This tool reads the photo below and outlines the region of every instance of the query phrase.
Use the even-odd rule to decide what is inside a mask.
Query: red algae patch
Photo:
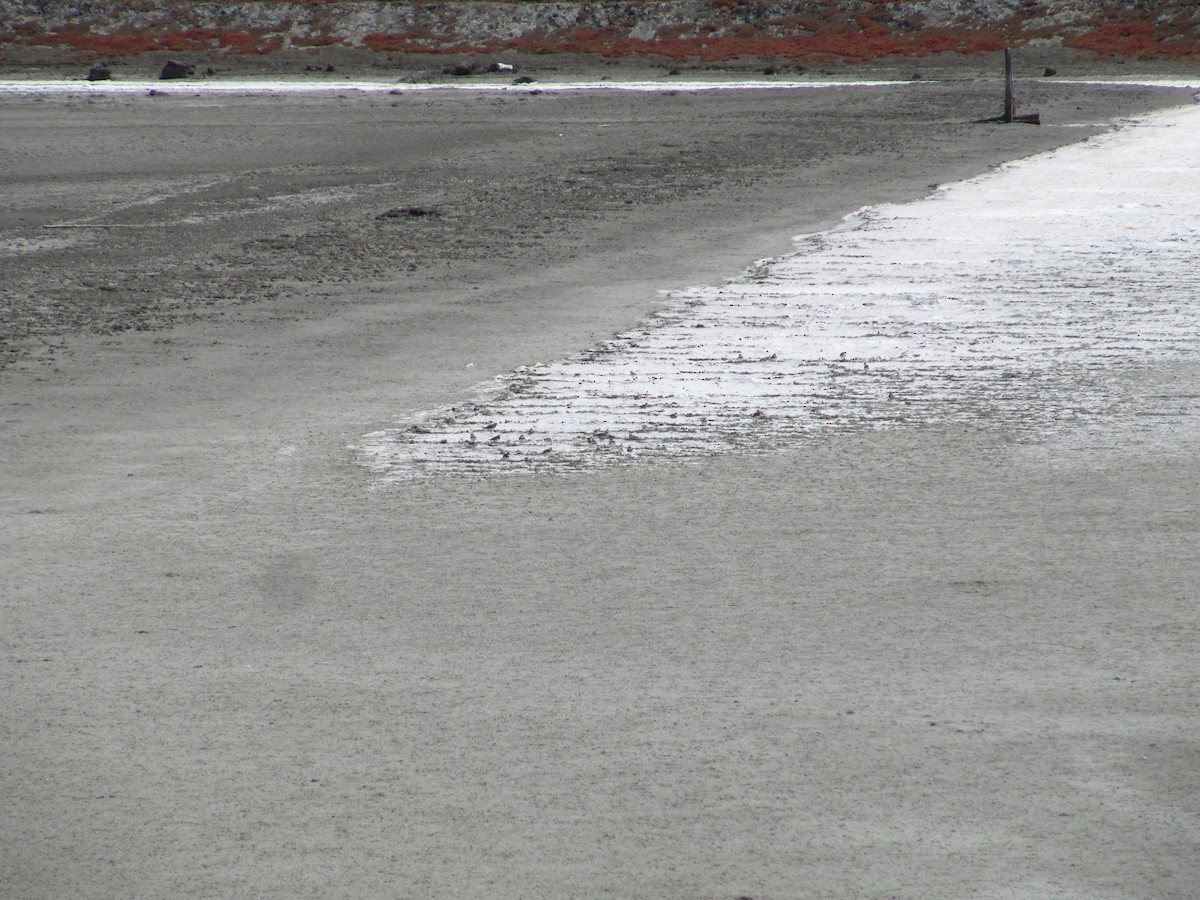
[[[1160,27],[1147,21],[1126,21],[1106,24],[1085,33],[1068,38],[1064,43],[1068,47],[1095,52],[1100,58],[1173,59],[1200,58],[1200,37],[1195,28]]]
[[[178,4],[139,10],[128,4],[99,2],[85,7],[33,4],[19,0],[0,0],[0,15],[13,24],[0,33],[0,58],[17,59],[17,49],[68,49],[80,58],[127,57],[156,52],[189,52],[228,56],[268,55],[283,50],[313,51],[332,46],[377,54],[573,53],[607,58],[642,57],[710,63],[742,59],[870,61],[886,57],[921,57],[945,53],[970,55],[1037,42],[1095,54],[1100,58],[1200,59],[1200,8],[1157,0],[1121,10],[1097,0],[1078,0],[1068,8],[1027,0],[1018,6],[949,0],[934,4],[825,0],[786,7],[753,0],[713,0],[697,3],[637,4],[582,4],[457,2],[370,5],[344,2],[303,2]]]
[[[743,57],[780,58],[795,60],[830,58],[850,60],[872,60],[893,55],[918,57],[940,52],[977,53],[1002,49],[1006,43],[999,37],[979,32],[932,29],[914,33],[904,33],[874,25],[858,30],[834,27],[812,34],[778,36],[752,29],[731,34],[703,33],[695,35],[640,39],[593,31],[569,32],[557,35],[534,35],[506,41],[487,50],[514,50],[539,53],[554,49],[565,52],[590,53],[609,58],[636,56],[659,56],[682,62],[693,59],[705,62],[727,61]]]

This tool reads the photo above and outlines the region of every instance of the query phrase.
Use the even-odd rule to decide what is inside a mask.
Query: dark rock
[[[401,207],[388,210],[380,214],[377,218],[384,219],[411,217],[438,216],[441,214],[438,210],[428,207],[412,206],[410,207]]]
[[[159,75],[160,80],[169,80],[186,78],[194,73],[194,66],[185,65],[172,61],[167,61],[162,68]]]
[[[1057,75],[1057,69],[1050,67],[1046,67],[1043,73],[1043,77],[1052,77]]]
[[[763,75],[772,76],[778,74],[778,70],[773,66],[767,66],[763,71]]]
[[[534,78],[527,76],[519,76],[510,83],[516,85],[520,85],[531,84],[535,82]]]
[[[328,73],[332,73],[336,71],[335,66],[331,63],[326,65],[324,71]]]
[[[676,76],[680,75],[680,69],[672,69],[667,72],[667,76]]]
[[[89,69],[86,78],[89,82],[108,80],[112,80],[112,71],[106,66],[96,66]]]
[[[474,65],[464,64],[458,64],[452,67],[443,68],[443,74],[448,74],[457,77],[463,77],[473,75],[476,70]]]

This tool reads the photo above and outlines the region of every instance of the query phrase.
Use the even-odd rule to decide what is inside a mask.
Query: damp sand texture
[[[381,479],[346,448],[404,416],[458,403],[481,380],[601,345],[664,306],[660,291],[709,290],[863,206],[910,201],[1004,162],[1107,131],[1084,126],[1191,100],[1147,89],[1029,84],[1024,95],[1050,125],[1015,130],[972,124],[995,111],[995,85],[927,83],[878,91],[506,96],[294,98],[2,98],[6,241],[60,235],[42,223],[132,224],[3,258],[8,367],[0,373],[2,436],[0,879],[11,896],[899,897],[1189,897],[1197,882],[1196,724],[1197,460],[1170,439],[1047,456],[1021,432],[946,419],[892,430],[825,429],[791,453],[704,454],[691,461],[517,477]],[[1120,374],[1114,396],[1195,396],[1197,363],[1188,354]],[[378,218],[404,206],[438,209],[440,216]]]

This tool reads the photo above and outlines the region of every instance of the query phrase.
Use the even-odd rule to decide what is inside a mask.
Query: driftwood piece
[[[43,224],[42,229],[104,229],[137,228],[156,227],[136,224],[112,224],[90,223],[62,223],[58,224]]]
[[[1002,115],[976,120],[980,123],[1017,123],[1041,125],[1040,113],[1036,112],[1020,115],[1016,114],[1016,104],[1014,86],[1012,54],[1011,49],[1005,49],[1005,86],[1004,109]]]
[[[1001,121],[1007,123],[1013,122],[1016,117],[1016,107],[1013,80],[1012,51],[1008,47],[1004,51],[1005,73],[1005,103]]]

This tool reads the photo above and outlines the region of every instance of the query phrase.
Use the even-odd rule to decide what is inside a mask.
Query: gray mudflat
[[[579,350],[654,309],[658,290],[717,281],[866,203],[906,199],[1001,161],[1095,133],[1079,126],[1188,100],[1176,92],[1031,84],[1025,99],[1049,124],[1042,129],[971,124],[994,111],[995,84],[968,81],[808,93],[247,98],[2,99],[4,349],[0,379],[1,603],[0,883],[10,897],[159,896],[1188,897],[1200,881],[1195,648],[1200,464],[1166,445],[1137,458],[1119,448],[1074,462],[1048,460],[999,430],[929,429],[829,436],[783,453],[565,475],[378,485],[346,448],[396,415],[452,401],[488,375]],[[1195,365],[1145,374],[1147,390],[1195,385]]]

